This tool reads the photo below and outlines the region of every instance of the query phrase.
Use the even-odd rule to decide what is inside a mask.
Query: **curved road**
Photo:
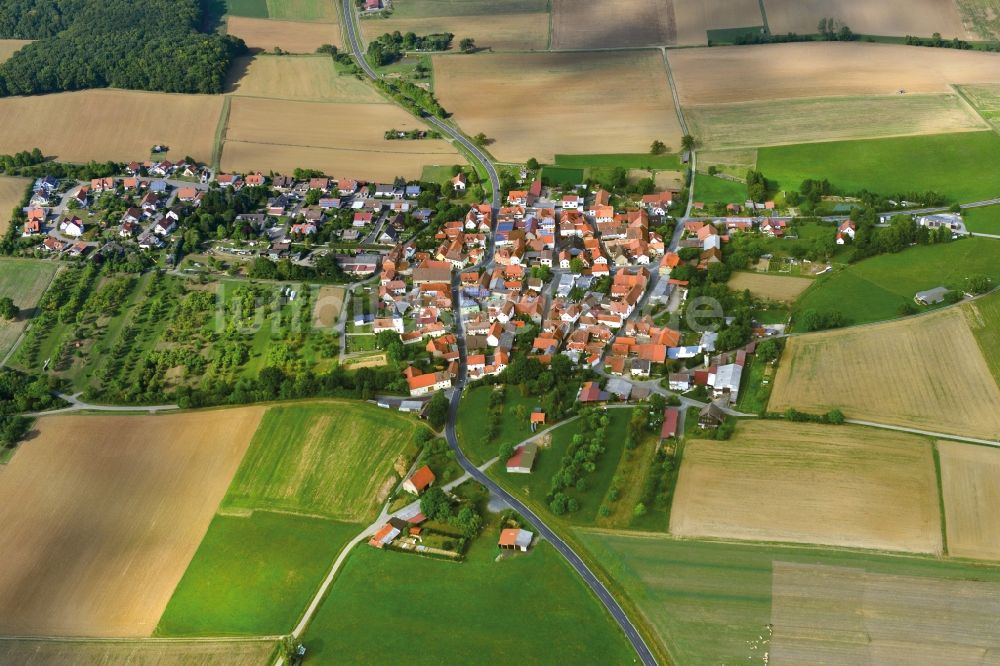
[[[500,497],[529,521],[539,533],[561,553],[597,596],[620,626],[635,649],[642,663],[647,666],[656,666],[657,662],[651,651],[622,608],[608,590],[570,546],[553,531],[530,509],[497,484],[471,462],[462,451],[455,432],[459,406],[467,374],[465,337],[461,317],[461,293],[458,273],[452,279],[456,332],[460,355],[459,375],[452,394],[449,415],[445,433],[448,442],[462,468],[473,478],[484,485],[494,494]],[[424,114],[424,118],[463,146],[482,164],[489,176],[492,187],[492,207],[496,210],[500,204],[500,185],[496,169],[485,153],[458,131],[440,119],[429,114]],[[366,60],[358,38],[356,20],[350,0],[343,0],[344,23],[353,53],[360,66],[371,79],[376,81],[379,77]],[[487,250],[486,269],[492,261],[491,247]]]
[[[423,113],[422,117],[460,144],[481,164],[488,174],[492,188],[492,208],[497,209],[500,204],[500,184],[496,169],[492,162],[482,150],[457,130],[439,118],[428,113]],[[377,80],[381,78],[370,65],[365,58],[358,34],[358,30],[351,0],[343,0],[344,23],[351,48],[357,62],[367,76],[373,80]]]

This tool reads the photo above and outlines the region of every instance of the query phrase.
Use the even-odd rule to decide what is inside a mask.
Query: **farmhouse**
[[[949,291],[946,287],[937,287],[932,289],[915,293],[914,299],[918,304],[925,305],[931,305],[943,302]]]
[[[679,412],[677,408],[671,407],[667,407],[664,412],[663,424],[661,428],[660,439],[662,440],[676,436],[679,417]]]
[[[725,419],[725,414],[721,408],[714,402],[708,404],[700,410],[698,424],[701,429],[717,427],[721,425]]]
[[[418,495],[435,482],[435,475],[426,464],[413,473],[402,485],[403,489],[413,494]]]
[[[537,455],[537,444],[534,442],[529,442],[516,448],[513,455],[506,462],[506,469],[508,473],[521,473],[526,474],[531,473],[534,462]]]
[[[519,550],[526,553],[531,544],[533,537],[533,533],[519,528],[508,528],[502,530],[498,544],[501,549],[510,550]]]
[[[400,534],[400,530],[388,523],[385,523],[375,534],[369,541],[369,545],[374,547],[380,549],[389,544]]]
[[[440,390],[450,388],[452,384],[451,376],[446,372],[433,372],[435,373],[419,374],[407,378],[411,397],[426,395]]]

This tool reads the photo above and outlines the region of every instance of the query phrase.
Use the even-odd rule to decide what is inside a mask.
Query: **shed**
[[[532,471],[533,464],[537,454],[537,445],[534,441],[516,447],[514,453],[506,462],[506,469],[508,473],[522,473],[526,474]]]
[[[915,301],[920,304],[925,305],[930,305],[943,302],[949,291],[946,287],[937,287],[925,291],[917,292],[915,295]]]
[[[435,475],[427,465],[425,465],[414,472],[412,476],[402,483],[404,490],[414,494],[419,494],[433,483],[435,479]]]
[[[676,436],[679,417],[679,411],[674,407],[667,407],[664,412],[663,424],[661,429],[660,438],[665,439]]]
[[[519,550],[525,553],[529,548],[533,538],[533,533],[519,528],[509,528],[501,531],[500,538],[498,544],[501,549],[512,550]]]

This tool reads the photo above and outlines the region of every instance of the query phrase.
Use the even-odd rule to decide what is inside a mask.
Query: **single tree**
[[[0,317],[7,320],[13,320],[19,315],[19,308],[14,303],[10,297],[2,297],[0,300]]]
[[[479,147],[485,147],[490,141],[484,133],[481,132],[473,137],[473,142]]]
[[[651,145],[650,149],[650,153],[654,155],[660,155],[664,154],[667,150],[666,145],[662,141],[658,140],[654,140]]]
[[[432,427],[436,430],[440,430],[444,425],[447,420],[450,404],[444,392],[438,391],[429,402],[427,410],[427,418]]]
[[[695,137],[689,134],[685,134],[681,140],[681,146],[683,151],[691,151],[695,149],[696,143]]]
[[[532,157],[526,162],[526,166],[531,170],[537,170],[539,167],[539,163],[536,158]]]
[[[465,38],[460,41],[460,48],[463,53],[472,53],[476,51],[476,46],[473,38]]]

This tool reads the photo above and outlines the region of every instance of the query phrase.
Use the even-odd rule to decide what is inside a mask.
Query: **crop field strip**
[[[0,632],[11,635],[41,635],[134,637],[149,636],[199,544],[262,415],[262,408],[251,407],[164,416],[54,416],[38,421],[38,436],[18,452],[0,475],[0,517],[10,536],[0,547],[5,565],[0,573]]]
[[[317,48],[325,44],[331,44],[339,48],[342,44],[341,32],[338,24],[264,19],[246,17],[230,16],[227,20],[227,34],[242,38],[250,49],[255,50],[271,51],[276,47],[288,53],[314,53]]]
[[[836,97],[686,106],[683,112],[691,130],[709,150],[716,149],[751,148],[762,146],[915,135],[982,130],[989,127],[957,94],[915,94],[899,96]]]
[[[228,512],[260,509],[290,512],[360,523],[372,518],[398,478],[392,466],[395,462],[406,459],[402,456],[422,426],[408,418],[369,406],[345,402],[323,402],[311,404],[271,408],[265,415],[259,429],[223,503],[222,510]]]
[[[32,184],[32,179],[4,176],[0,176],[0,233],[6,233],[12,220],[12,213],[20,204],[25,195],[28,186]]]
[[[840,408],[847,417],[952,434],[991,439],[1000,439],[1000,391],[962,309],[949,308],[942,311],[891,322],[811,334],[790,338],[776,376],[769,406],[772,411],[782,411],[790,407],[814,413]]]
[[[1000,582],[949,580],[872,573],[860,568],[823,566],[774,561],[771,622],[774,631],[770,644],[770,660],[776,664],[823,665],[874,663],[921,663],[986,664],[1000,648],[1000,628],[995,621],[1000,608]]]
[[[783,563],[798,563],[803,565],[861,569],[868,575],[908,577],[915,583],[909,587],[926,590],[943,624],[952,624],[951,603],[936,597],[942,586],[957,592],[971,590],[974,596],[954,600],[958,622],[965,611],[976,606],[975,596],[985,600],[1000,581],[1000,566],[982,562],[972,563],[927,556],[889,555],[843,549],[678,539],[663,536],[614,533],[606,530],[578,530],[577,535],[600,565],[619,583],[624,594],[631,598],[653,628],[655,635],[678,664],[764,664],[763,656],[770,648],[765,640],[772,617],[773,570],[778,571]],[[912,609],[902,605],[888,608],[894,615],[884,617],[875,629],[882,631],[912,620],[917,631],[929,608],[918,603]],[[960,630],[950,640],[958,651],[977,645],[978,639]],[[828,623],[842,625],[852,619],[830,613]],[[852,663],[925,663],[916,658],[905,661],[857,661]],[[801,610],[822,611],[820,601]],[[770,664],[806,663],[797,661],[779,662],[772,653]],[[994,622],[985,635],[995,635],[997,630]],[[970,617],[980,623],[987,618]],[[931,663],[953,663],[946,660]]]
[[[392,127],[403,131],[426,128],[420,122],[397,106],[383,103],[373,104],[305,102],[234,96],[222,156],[222,169],[235,171],[268,170],[287,173],[296,168],[320,169],[332,174],[350,174],[356,177],[385,180],[398,176],[417,178],[426,164],[454,163],[458,152],[445,140],[429,139],[418,141],[385,141],[384,132]]]
[[[520,162],[532,157],[551,164],[556,153],[646,153],[652,140],[658,139],[670,146],[680,146],[680,132],[661,55],[653,50],[628,52],[505,54],[482,54],[472,58],[447,55],[434,57],[435,91],[443,106],[453,113],[455,121],[469,134],[483,132],[496,142],[490,145],[490,152],[501,161]],[[594,104],[594,81],[603,81],[602,103]],[[469,94],[470,90],[503,89],[503,96]],[[556,126],[561,129],[558,133],[550,131]]]
[[[988,124],[1000,133],[1000,85],[961,85],[955,87]]]
[[[227,93],[238,96],[288,100],[357,103],[388,103],[387,99],[370,86],[352,76],[338,74],[331,58],[325,55],[281,56],[259,55],[254,57],[241,59],[236,62],[227,85]]]
[[[22,666],[107,666],[111,664],[141,664],[145,666],[185,666],[196,663],[205,666],[259,666],[275,654],[277,646],[275,641],[250,639],[242,640],[151,641],[147,640],[93,641],[56,641],[0,638],[0,662]]]
[[[896,95],[901,89],[911,93],[950,93],[950,84],[975,83],[1000,83],[1000,69],[997,54],[949,49],[918,48],[902,45],[867,43],[822,42],[741,46],[724,48],[671,50],[668,55],[681,102],[684,106],[736,102],[765,101],[788,98],[812,98],[828,96]]]
[[[806,278],[763,274],[739,271],[733,273],[728,283],[729,288],[734,291],[748,290],[755,296],[769,300],[788,302],[794,301],[800,294],[812,284],[812,280]]]
[[[365,39],[370,41],[387,32],[399,31],[426,34],[449,32],[455,35],[454,49],[460,40],[468,37],[474,39],[477,48],[485,48],[495,52],[544,50],[547,46],[549,13],[519,13],[478,16],[463,16],[416,18],[398,18],[394,16],[384,21],[362,21],[361,26]]]
[[[226,0],[227,12],[230,16],[298,21],[312,21],[332,23],[338,20],[337,7],[334,0]]]
[[[614,3],[597,0],[552,0],[552,50],[633,47],[673,44],[677,42],[677,28],[673,0],[618,0]]]
[[[872,431],[860,427],[752,421],[741,423],[730,441],[693,440],[686,444],[670,520],[670,533],[680,536],[795,542],[939,554],[942,550],[938,494],[930,441],[908,434]]]
[[[941,481],[944,500],[949,555],[953,556],[1000,560],[1000,515],[996,510],[1000,497],[1000,450],[988,447],[973,446],[951,442],[938,442],[938,448],[941,464]]]
[[[970,33],[983,40],[994,41],[1000,38],[1000,0],[956,0],[963,22],[968,28]]]
[[[223,96],[171,94],[109,89],[92,90],[27,97],[11,97],[0,99],[0,116],[5,120],[0,127],[0,153],[11,154],[37,145],[45,155],[64,161],[80,162],[113,160],[125,163],[148,155],[151,146],[158,143],[168,145],[170,159],[182,159],[185,155],[201,161],[211,160],[216,122],[222,110]]]
[[[977,39],[977,35],[964,27],[961,13],[955,0],[891,0],[875,3],[862,0],[763,0],[772,34],[779,35],[791,32],[799,34],[812,34],[817,32],[819,19],[832,17],[849,26],[853,32],[866,35],[930,37],[933,33],[940,33],[943,38]]]

